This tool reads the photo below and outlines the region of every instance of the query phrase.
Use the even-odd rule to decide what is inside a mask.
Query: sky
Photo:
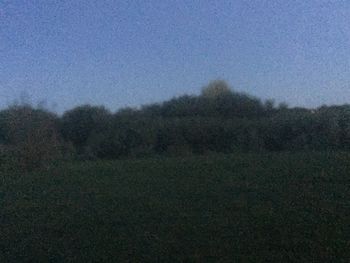
[[[278,102],[284,101],[293,106],[315,107],[323,105],[350,103],[350,1],[346,0],[205,0],[127,0],[0,0],[0,109],[23,97],[34,103],[45,102],[50,109],[60,112],[82,104],[104,105],[112,110],[128,106],[135,106],[162,101],[185,94],[199,94],[202,87],[210,81],[216,79],[225,79],[236,90],[246,92],[263,99],[273,98]]]

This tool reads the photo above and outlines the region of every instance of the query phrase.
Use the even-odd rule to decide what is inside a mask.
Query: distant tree
[[[267,115],[270,115],[274,113],[275,111],[275,101],[273,99],[269,99],[264,102],[264,107]]]
[[[104,130],[109,128],[111,118],[111,114],[108,110],[101,106],[101,107],[94,106],[88,105],[84,105],[75,108],[69,111],[65,112],[61,119],[61,131],[65,139],[73,143],[73,145],[77,148],[78,152],[82,152],[87,145],[87,143],[91,135],[95,133],[103,132]]]
[[[1,134],[3,145],[3,155],[5,151],[12,164],[12,170],[17,168],[29,171],[37,168],[48,167],[55,161],[61,158],[63,145],[58,130],[58,117],[55,115],[44,110],[32,108],[31,106],[26,105],[22,106],[12,106],[8,109],[1,112],[0,117]]]
[[[210,116],[214,116],[228,118],[236,117],[245,118],[251,118],[260,117],[264,115],[266,111],[263,105],[260,100],[252,96],[248,95],[244,93],[233,91],[230,87],[225,81],[221,80],[217,80],[210,83],[202,89],[202,93],[200,98],[202,107],[206,107],[206,115]]]
[[[216,98],[218,97],[230,95],[232,92],[232,91],[230,87],[226,81],[222,80],[215,80],[211,82],[206,86],[202,88],[202,93],[200,94],[204,97],[209,98]]]
[[[199,115],[198,102],[197,104],[198,99],[194,96],[191,96],[186,95],[175,98],[163,103],[161,109],[161,113],[163,117],[181,117],[194,116]]]
[[[281,110],[287,110],[289,107],[287,103],[283,102],[281,102],[280,104],[279,102],[278,109]]]
[[[26,103],[18,104],[0,112],[0,160],[5,152],[15,152],[13,160],[26,166],[39,166],[50,161],[45,156],[55,156],[56,150],[63,145],[61,137],[69,144],[73,146],[79,157],[88,158],[104,158],[111,159],[159,154],[181,155],[194,154],[203,154],[209,152],[258,151],[328,150],[333,149],[350,150],[350,106],[324,106],[312,110],[299,107],[290,108],[285,102],[276,106],[273,100],[264,101],[244,93],[235,91],[223,80],[215,80],[203,88],[202,93],[198,96],[183,95],[164,102],[147,105],[139,108],[123,108],[113,114],[103,107],[87,105],[80,106],[66,112],[60,118],[46,110],[45,107],[35,108]]]

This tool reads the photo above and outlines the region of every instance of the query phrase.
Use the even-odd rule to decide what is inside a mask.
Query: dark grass
[[[345,153],[284,153],[280,154],[259,154],[216,155],[204,157],[195,157],[102,162],[93,162],[69,164],[51,171],[22,176],[1,175],[0,190],[0,262],[350,262],[350,155]]]

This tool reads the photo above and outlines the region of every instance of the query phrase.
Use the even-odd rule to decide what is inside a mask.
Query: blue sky
[[[113,110],[124,107],[165,100],[183,94],[198,94],[202,86],[211,80],[219,78],[227,80],[236,90],[244,91],[262,98],[275,98],[278,102],[285,101],[291,105],[314,107],[324,104],[337,104],[350,103],[350,1],[324,0],[240,0],[232,1],[183,0],[131,1],[103,0],[0,0],[0,107],[5,107],[25,93],[34,102],[45,100],[59,112],[77,105],[87,103],[104,105]]]

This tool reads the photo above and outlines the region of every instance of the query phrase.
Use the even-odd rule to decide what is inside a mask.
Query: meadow
[[[227,155],[221,154],[167,158],[163,157],[129,160],[71,162],[46,171],[23,174],[1,174],[0,182],[0,262],[350,262],[350,154],[339,152],[309,152],[287,153],[241,153]]]

